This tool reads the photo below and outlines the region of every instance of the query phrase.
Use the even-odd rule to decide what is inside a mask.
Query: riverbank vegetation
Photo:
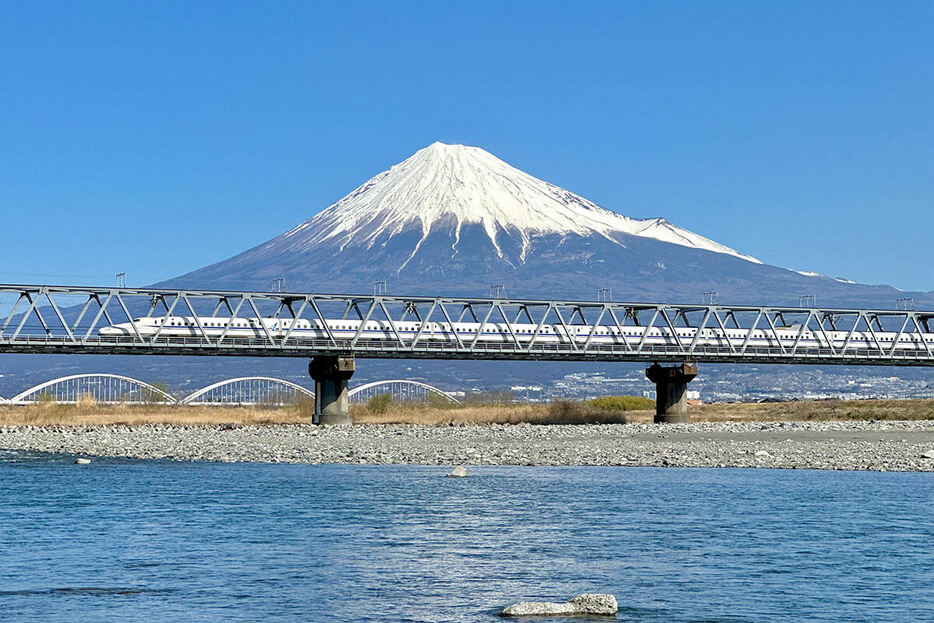
[[[607,397],[584,401],[558,399],[546,404],[495,402],[457,405],[435,401],[425,404],[397,403],[387,395],[374,397],[368,403],[351,405],[351,418],[358,424],[476,425],[483,424],[579,424],[650,423],[653,417],[653,401],[644,398],[628,396]],[[130,404],[102,405],[88,399],[75,404],[59,404],[52,401],[41,401],[31,406],[0,406],[0,426],[111,425],[138,425],[159,423],[177,425],[254,425],[311,423],[314,406],[312,401],[304,400],[292,405],[222,406],[189,406],[148,404],[136,405]],[[869,420],[911,420],[934,419],[934,400],[824,400],[766,403],[715,404],[691,406],[689,411],[692,421],[702,422]]]

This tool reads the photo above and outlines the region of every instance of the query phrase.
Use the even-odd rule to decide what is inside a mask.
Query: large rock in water
[[[602,616],[614,616],[618,610],[618,605],[614,596],[610,594],[581,594],[566,602],[520,602],[505,608],[499,615],[504,617],[537,616],[593,615]]]
[[[447,475],[448,478],[457,478],[466,477],[469,475],[467,469],[462,466],[457,466],[450,472]]]

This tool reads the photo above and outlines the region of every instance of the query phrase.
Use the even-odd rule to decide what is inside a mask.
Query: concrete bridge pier
[[[690,418],[687,412],[687,384],[697,376],[698,368],[695,364],[687,363],[676,366],[662,366],[656,363],[646,370],[646,375],[648,379],[656,384],[656,414],[654,418],[654,423],[682,423],[689,422]]]
[[[348,425],[352,424],[349,413],[348,382],[355,370],[355,364],[353,356],[316,356],[311,359],[308,367],[310,375],[315,383],[315,408],[314,423],[324,425]]]

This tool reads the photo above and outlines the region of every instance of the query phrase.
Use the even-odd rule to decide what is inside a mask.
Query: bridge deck
[[[391,340],[360,340],[352,349],[340,344],[334,346],[326,340],[290,340],[284,344],[271,345],[267,340],[235,338],[225,340],[220,344],[200,338],[161,338],[151,341],[138,341],[132,338],[94,337],[76,343],[63,338],[21,337],[14,340],[0,340],[0,352],[43,354],[94,354],[286,357],[309,358],[316,355],[352,355],[362,358],[499,360],[680,362],[686,359],[701,363],[772,363],[842,365],[934,366],[934,359],[922,351],[909,351],[893,357],[866,349],[850,349],[844,354],[827,349],[800,349],[793,353],[776,348],[751,347],[740,353],[725,347],[697,347],[691,351],[675,346],[644,346],[636,352],[622,345],[599,344],[590,346],[585,350],[576,350],[569,344],[534,344],[530,349],[525,345],[480,343],[467,350],[458,348],[457,344],[429,341],[402,346]]]

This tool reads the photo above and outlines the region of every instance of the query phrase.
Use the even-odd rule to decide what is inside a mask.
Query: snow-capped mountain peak
[[[620,301],[702,302],[706,292],[717,291],[724,301],[761,305],[798,305],[803,292],[839,306],[869,306],[883,309],[902,294],[888,286],[866,286],[824,277],[813,277],[758,261],[659,218],[635,219],[616,214],[568,191],[519,171],[480,148],[434,143],[372,179],[308,221],[257,246],[159,285],[194,289],[265,290],[287,278],[290,292],[366,293],[378,283],[395,295],[485,297],[493,284],[502,285],[512,297],[545,300],[591,300],[605,296]],[[917,305],[934,307],[934,294],[912,293]]]
[[[299,251],[329,240],[339,243],[341,249],[349,245],[371,246],[378,240],[384,241],[403,232],[420,229],[421,237],[410,255],[410,260],[434,228],[452,228],[453,234],[452,250],[456,254],[462,228],[467,225],[480,225],[501,258],[501,237],[506,236],[518,241],[521,247],[518,260],[524,262],[532,240],[537,236],[552,234],[590,236],[597,235],[621,245],[625,245],[623,234],[645,237],[689,247],[731,255],[751,262],[762,263],[756,259],[672,224],[662,218],[640,220],[617,214],[564,189],[538,179],[506,163],[481,148],[436,142],[418,151],[409,158],[372,178],[330,207],[283,235],[293,249]]]

